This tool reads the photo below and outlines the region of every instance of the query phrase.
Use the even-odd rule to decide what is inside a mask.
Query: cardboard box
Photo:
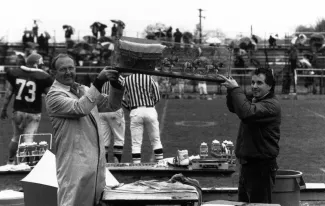
[[[56,175],[56,171],[55,156],[51,151],[47,150],[41,159],[31,172],[23,179],[21,180],[22,182],[24,193],[24,198],[25,206],[57,206],[57,191],[58,185]]]
[[[22,183],[24,192],[24,198],[25,206],[57,206],[57,190],[58,186],[56,174],[56,168],[55,155],[51,151],[47,150],[41,159],[31,172],[22,180],[21,179]],[[110,172],[107,168],[106,171],[106,185],[109,187],[114,187],[120,184],[116,179]]]

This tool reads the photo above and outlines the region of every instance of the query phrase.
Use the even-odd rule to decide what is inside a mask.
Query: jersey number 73
[[[22,99],[23,97],[25,101],[30,102],[34,102],[34,101],[36,97],[36,83],[34,81],[30,81],[23,79],[16,78],[16,84],[18,87],[19,88],[16,97],[17,100],[24,100]],[[25,86],[28,90],[27,93],[25,92],[24,91]]]

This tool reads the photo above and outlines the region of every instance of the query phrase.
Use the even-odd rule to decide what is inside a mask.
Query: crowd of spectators
[[[125,25],[122,21],[116,20],[112,20],[113,24],[110,30],[110,35],[106,35],[106,25],[99,22],[94,22],[90,27],[90,31],[92,35],[87,36],[77,43],[71,39],[75,32],[73,27],[69,25],[63,25],[67,53],[75,58],[77,66],[104,66],[112,64],[110,58],[114,49],[114,39],[122,36]],[[301,53],[301,47],[306,46],[306,42],[310,44],[309,37],[308,38],[303,34],[296,34],[290,42],[291,45],[287,53],[290,65],[289,71],[290,69],[291,77],[294,72],[295,68],[311,68],[316,67],[317,51],[312,50],[308,53],[305,52]],[[34,20],[32,28],[29,30],[25,30],[22,39],[23,51],[26,57],[33,52],[37,52],[43,55],[46,61],[47,56],[49,60],[51,60],[51,56],[56,52],[49,49],[49,43],[50,35],[46,32],[40,32],[38,22]],[[251,63],[259,65],[259,62],[255,59],[252,52],[256,51],[258,39],[252,35],[250,43],[247,48],[243,48],[239,45],[233,48],[233,62],[235,67],[239,68],[243,68],[247,67],[248,62],[245,62],[244,57],[247,56]],[[185,42],[185,33],[182,33],[177,27],[175,33],[171,26],[164,30],[160,30],[151,35],[153,36],[148,35],[147,38],[161,41],[166,45],[169,41],[172,48],[180,48],[180,45]],[[168,95],[177,91],[181,91],[178,86],[178,81],[176,81],[163,79],[159,81],[160,83],[160,88],[164,97],[168,98]],[[277,34],[275,35],[271,34],[269,38],[269,48],[274,48],[278,47],[277,41],[279,38]],[[182,99],[182,93],[180,92],[176,96]],[[193,83],[193,85],[197,85],[197,83]]]

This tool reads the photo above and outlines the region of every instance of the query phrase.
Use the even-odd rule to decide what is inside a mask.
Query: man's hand
[[[236,80],[231,77],[228,78],[222,75],[220,75],[221,78],[225,80],[225,82],[220,85],[227,87],[225,88],[230,89],[232,89],[238,87],[239,87],[237,82],[236,81]]]
[[[97,77],[99,80],[110,81],[117,81],[119,76],[119,72],[116,70],[114,70],[114,67],[109,66],[107,67],[106,67],[99,73]]]
[[[8,119],[7,110],[2,109],[0,118],[3,120],[7,119],[7,117]]]

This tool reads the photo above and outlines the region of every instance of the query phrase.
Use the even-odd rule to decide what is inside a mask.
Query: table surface
[[[207,177],[212,177],[229,176],[235,172],[235,167],[231,167],[228,169],[217,169],[213,168],[209,169],[194,169],[190,166],[186,167],[176,166],[172,166],[170,165],[167,167],[158,166],[154,163],[142,163],[138,164],[128,163],[107,163],[106,166],[113,175],[117,174],[127,176],[158,176],[162,177],[171,176],[178,173],[182,173],[186,176]],[[15,171],[0,171],[0,175],[24,175],[28,174],[31,170],[19,170]]]
[[[213,168],[209,169],[194,169],[190,166],[186,167],[178,166],[167,166],[169,167],[158,166],[154,163],[142,163],[138,164],[128,163],[121,163],[117,164],[113,163],[107,163],[106,166],[113,175],[118,174],[133,176],[168,176],[180,173],[184,174],[186,176],[193,176],[210,177],[229,176],[235,172],[235,167],[231,167],[228,169],[217,169]]]

